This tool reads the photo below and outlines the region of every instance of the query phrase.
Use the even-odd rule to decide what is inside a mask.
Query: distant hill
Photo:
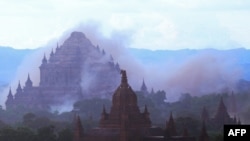
[[[226,50],[206,49],[196,50],[192,49],[172,50],[158,50],[154,51],[145,49],[140,49],[132,48],[128,50],[130,51],[130,53],[142,63],[145,64],[159,64],[163,63],[167,60],[172,60],[178,63],[178,62],[182,62],[186,60],[195,55],[202,53],[210,53],[218,56],[222,56],[226,58],[229,58],[227,59],[235,62],[239,67],[243,69],[244,74],[242,79],[248,80],[249,82],[250,78],[250,60],[249,58],[250,54],[250,50],[248,49],[241,48],[237,49]]]
[[[160,64],[167,60],[173,60],[177,62],[181,62],[184,61],[190,57],[199,53],[205,52],[210,52],[217,55],[221,55],[225,56],[229,59],[235,59],[238,61],[236,62],[244,71],[244,77],[241,79],[250,80],[250,60],[249,58],[250,54],[250,50],[245,49],[241,48],[237,49],[225,50],[205,49],[199,50],[188,49],[176,50],[158,50],[154,51],[145,49],[141,49],[129,48],[129,52],[142,63],[147,64]],[[14,49],[10,47],[6,47],[0,46],[0,86],[8,84],[13,78],[16,71],[18,67],[21,63],[25,56],[32,53],[36,51],[36,49]]]
[[[10,47],[6,47],[0,46],[0,86],[9,83],[13,78],[16,71],[18,67],[21,63],[24,57],[29,54],[36,50],[26,49],[14,49]]]

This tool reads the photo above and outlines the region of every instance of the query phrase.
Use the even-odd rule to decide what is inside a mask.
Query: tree
[[[58,139],[56,140],[61,141],[73,141],[73,134],[71,130],[67,128],[68,129],[64,129],[58,132]]]
[[[23,124],[29,127],[31,126],[31,125],[34,121],[36,117],[36,115],[32,113],[28,113],[24,115],[23,118]]]
[[[50,125],[50,126],[43,127],[38,129],[37,134],[37,141],[56,141],[56,135],[54,130],[54,126]]]
[[[16,129],[16,135],[18,139],[18,141],[34,141],[35,139],[35,135],[33,131],[28,128],[24,127],[20,127]]]

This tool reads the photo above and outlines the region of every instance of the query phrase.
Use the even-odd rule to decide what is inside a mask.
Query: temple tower
[[[5,103],[6,105],[6,109],[8,110],[13,108],[14,104],[14,97],[12,93],[11,89],[10,87],[9,93],[7,99]]]
[[[140,91],[145,95],[149,94],[148,93],[148,92],[144,79],[143,80],[142,85]]]
[[[120,123],[126,122],[126,128],[146,128],[151,127],[151,122],[149,118],[149,114],[146,106],[145,109],[143,113],[140,113],[137,103],[137,96],[129,85],[128,82],[126,72],[125,70],[121,70],[121,83],[118,87],[113,95],[112,100],[112,104],[110,113],[108,114],[104,108],[103,112],[102,117],[100,121],[100,127],[105,128],[121,128],[122,124]],[[126,119],[126,121],[123,120]]]
[[[175,124],[172,114],[172,113],[171,111],[169,119],[166,123],[166,137],[170,137],[178,135],[177,134],[175,126]]]
[[[205,122],[203,121],[200,135],[198,141],[209,141],[209,136],[208,136],[205,124]]]
[[[84,130],[80,119],[79,115],[77,115],[75,121],[74,137],[74,141],[83,141]]]
[[[214,118],[215,122],[221,124],[230,123],[231,119],[227,111],[227,109],[223,101],[223,98],[221,97],[216,113]]]

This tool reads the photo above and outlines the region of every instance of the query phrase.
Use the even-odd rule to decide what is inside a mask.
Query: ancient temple
[[[141,113],[138,107],[137,102],[137,97],[130,85],[128,84],[126,72],[125,70],[121,70],[121,82],[115,91],[112,98],[112,105],[109,113],[103,105],[103,110],[101,114],[100,122],[99,123],[99,127],[91,129],[89,132],[83,134],[82,137],[77,136],[75,141],[79,141],[79,138],[82,138],[82,141],[171,141],[194,141],[196,138],[185,136],[177,136],[175,129],[174,121],[171,113],[169,124],[166,125],[168,129],[163,129],[159,127],[152,126],[150,118],[150,114],[146,105],[144,109]],[[166,136],[166,132],[170,133],[169,136]],[[80,127],[77,123],[75,127]],[[80,130],[76,130],[77,132]],[[171,131],[174,130],[174,132]]]
[[[54,50],[53,48],[48,58],[44,53],[40,67],[40,82],[38,86],[33,86],[32,79],[30,75],[28,75],[25,85],[22,87],[19,81],[18,87],[15,94],[9,93],[6,103],[6,110],[19,107],[32,108],[49,109],[51,106],[63,104],[64,100],[69,100],[74,101],[79,100],[83,98],[102,97],[111,97],[112,92],[115,90],[115,86],[119,83],[119,73],[120,71],[119,64],[114,62],[113,57],[107,54],[104,50],[100,50],[99,46],[94,46],[91,42],[83,33],[79,32],[72,32],[70,36],[60,47],[58,44]]]
[[[149,114],[147,110],[147,108],[145,105],[145,109],[143,113],[140,113],[137,103],[137,97],[135,93],[129,85],[127,81],[127,78],[126,73],[123,69],[121,72],[122,76],[121,83],[119,87],[118,87],[113,95],[112,101],[112,105],[111,110],[109,114],[105,112],[105,108],[102,114],[103,115],[100,122],[100,127],[107,128],[117,128],[121,126],[122,117],[124,116],[128,123],[128,124],[125,125],[130,127],[128,128],[134,128],[151,127],[151,122],[149,118]]]
[[[201,131],[199,136],[198,141],[209,141],[209,137],[207,133],[205,122],[206,121],[203,121]]]
[[[142,84],[140,91],[145,95],[149,94],[148,89],[147,91],[147,87],[145,83],[144,78]]]
[[[227,110],[227,108],[224,102],[222,97],[221,97],[216,111],[214,117],[211,118],[209,115],[208,111],[207,111],[206,107],[203,107],[201,115],[201,120],[212,125],[216,129],[222,129],[224,124],[237,124],[237,120],[235,116],[234,118],[230,117],[230,116]]]
[[[229,115],[226,107],[222,98],[221,98],[217,109],[216,113],[214,117],[215,122],[220,123],[230,123],[231,119]]]

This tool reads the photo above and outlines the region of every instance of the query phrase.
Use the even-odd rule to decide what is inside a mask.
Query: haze
[[[24,1],[12,0],[7,1],[0,1],[1,8],[0,11],[0,46],[9,46],[20,49],[25,48],[36,48],[44,46],[49,40],[53,39],[57,40],[66,30],[73,28],[81,24],[90,22],[100,23],[100,30],[102,34],[108,37],[114,32],[123,32],[126,36],[130,37],[130,41],[127,47],[144,48],[153,50],[162,49],[169,49],[173,50],[187,48],[198,49],[205,48],[228,49],[244,47],[250,49],[250,19],[248,18],[250,14],[250,2],[247,0],[212,0],[208,1],[192,0],[172,0],[144,1],[140,0],[136,1],[92,0],[93,1],[81,0],[69,0],[71,1],[51,0],[36,1],[28,0]]]

